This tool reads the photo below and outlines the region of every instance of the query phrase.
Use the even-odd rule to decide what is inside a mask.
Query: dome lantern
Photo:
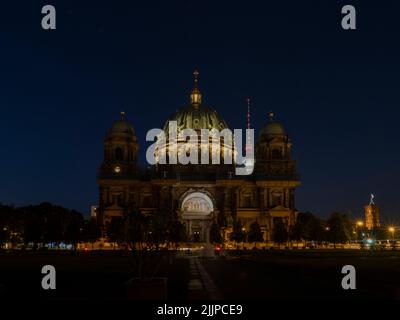
[[[125,121],[125,113],[126,112],[122,111],[120,113],[120,119],[121,121]]]
[[[190,95],[191,104],[197,109],[200,106],[201,102],[202,95],[201,94],[198,85],[198,77],[199,73],[196,69],[193,73],[194,77],[194,87]]]
[[[272,122],[274,121],[274,112],[270,111],[268,114],[269,118],[269,121]]]

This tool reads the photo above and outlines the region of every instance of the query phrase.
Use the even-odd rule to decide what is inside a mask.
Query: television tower
[[[251,101],[250,97],[248,97],[246,98],[247,110],[247,116],[246,114],[247,122],[247,129],[251,129],[251,110],[250,112],[251,105]],[[252,147],[250,139],[250,133],[248,132],[246,132],[246,151],[251,149]]]
[[[246,154],[246,158],[251,152],[254,156],[253,144],[251,140],[251,136],[250,132],[251,126],[251,110],[250,112],[251,105],[251,101],[250,97],[246,97],[247,109],[247,119],[246,142],[245,146]],[[246,159],[245,162],[245,167],[246,167],[249,174],[253,172],[254,168],[254,159]]]

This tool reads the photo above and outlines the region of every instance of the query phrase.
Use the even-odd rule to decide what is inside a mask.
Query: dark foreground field
[[[275,299],[279,300],[296,299],[308,300],[323,299],[400,299],[400,252],[344,251],[292,251],[230,253],[225,256],[216,258],[202,258],[192,254],[165,252],[161,258],[157,258],[146,265],[147,271],[157,270],[155,276],[168,277],[168,300],[208,299],[217,297],[225,299],[246,300]],[[124,256],[122,252],[81,252],[76,254],[61,252],[54,253],[48,252],[4,253],[0,254],[0,297],[23,300],[48,299],[87,299],[91,300],[108,299],[126,299],[124,282],[136,275],[136,264],[131,257]],[[43,265],[54,265],[57,271],[57,289],[46,291],[41,288],[41,269]],[[342,267],[349,264],[356,268],[357,290],[346,290],[341,289]],[[203,283],[211,281],[218,292],[210,292],[210,287]],[[191,291],[197,282],[197,295]],[[202,273],[194,270],[198,263]],[[153,268],[155,263],[159,264],[159,268]]]
[[[273,299],[284,300],[288,299],[301,300],[332,299],[354,299],[358,300],[373,299],[400,299],[400,252],[346,251],[334,251],[279,251],[272,253],[263,254],[235,255],[228,257],[224,260],[205,260],[203,264],[222,294],[226,299],[252,300]],[[343,265],[353,265],[356,270],[356,290],[344,290],[340,284],[345,275],[341,273]]]
[[[7,298],[30,299],[89,299],[95,301],[102,299],[126,299],[125,283],[131,278],[138,276],[138,260],[119,251],[94,251],[90,252],[58,252],[50,253],[28,252],[21,254],[0,254],[0,295]],[[155,276],[168,277],[168,296],[178,300],[186,299],[189,267],[189,261],[185,259],[176,259],[167,254],[162,254],[159,258],[145,258],[143,272],[149,275],[156,271]],[[45,265],[53,265],[56,269],[56,290],[43,290],[41,286],[42,277],[41,268]]]

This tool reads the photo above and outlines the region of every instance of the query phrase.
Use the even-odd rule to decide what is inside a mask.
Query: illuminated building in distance
[[[367,230],[371,230],[380,227],[380,210],[378,206],[374,203],[374,196],[375,195],[371,194],[371,199],[369,204],[365,206],[365,225]]]

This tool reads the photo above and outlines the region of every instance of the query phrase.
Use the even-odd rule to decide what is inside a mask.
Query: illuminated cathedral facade
[[[106,135],[104,142],[104,158],[98,173],[97,180],[99,187],[99,202],[98,215],[99,223],[106,228],[115,219],[120,219],[135,209],[146,215],[165,214],[179,220],[185,228],[188,241],[197,242],[208,242],[211,224],[217,224],[224,239],[228,239],[235,222],[239,221],[244,230],[249,230],[251,223],[256,221],[260,227],[265,241],[271,240],[275,223],[280,220],[289,228],[296,220],[295,197],[295,188],[301,184],[291,154],[292,144],[283,126],[275,120],[272,113],[256,139],[255,148],[255,162],[254,171],[249,175],[235,175],[234,164],[199,164],[195,165],[169,164],[155,164],[149,169],[144,170],[139,167],[138,158],[139,146],[133,125],[127,121],[123,112],[120,119],[114,122]],[[178,131],[189,128],[198,132],[202,129],[225,129],[230,128],[217,111],[204,105],[198,84],[197,73],[195,73],[194,87],[190,95],[190,104],[180,109],[166,122],[164,129],[167,133],[170,120],[176,121]],[[227,146],[221,138],[221,155]]]

